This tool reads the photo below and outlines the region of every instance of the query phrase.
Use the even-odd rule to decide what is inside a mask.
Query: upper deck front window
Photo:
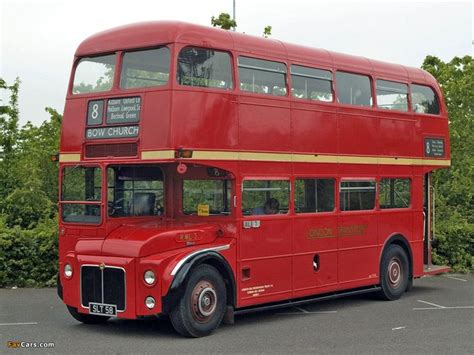
[[[177,64],[177,80],[180,85],[203,87],[208,87],[222,89],[232,89],[233,85],[232,80],[232,69],[230,57],[228,53],[211,49],[207,49],[192,47],[184,47],[179,54]]]
[[[81,58],[76,68],[73,85],[72,94],[79,94],[108,91],[112,88],[115,69],[116,58],[115,54],[102,56]]]
[[[132,88],[140,88],[162,86],[166,84],[169,78],[170,52],[166,46],[161,48],[124,53],[120,79],[120,87],[125,89]]]

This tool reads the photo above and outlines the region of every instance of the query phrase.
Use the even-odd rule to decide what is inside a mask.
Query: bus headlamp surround
[[[146,270],[144,274],[144,282],[148,285],[152,285],[154,284],[156,280],[155,273],[151,270]]]
[[[65,263],[64,270],[64,276],[68,279],[72,277],[73,273],[73,269],[71,265],[67,263],[66,265]]]

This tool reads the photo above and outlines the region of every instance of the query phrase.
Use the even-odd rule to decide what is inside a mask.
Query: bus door
[[[292,243],[291,238],[292,234],[289,207],[290,183],[289,178],[270,178],[252,179],[248,178],[242,182],[242,218],[240,222],[240,259],[237,272],[240,306],[246,306],[263,302],[270,302],[290,298],[292,290],[291,276],[292,272]]]
[[[339,202],[341,211],[338,218],[337,234],[338,242],[338,278],[341,288],[354,287],[359,287],[371,284],[379,275],[379,251],[377,245],[377,216],[374,212],[375,210],[376,192],[376,180],[366,178],[351,179],[341,179],[339,187],[340,200]]]

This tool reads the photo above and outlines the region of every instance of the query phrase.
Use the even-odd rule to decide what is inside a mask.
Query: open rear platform
[[[428,265],[424,265],[424,275],[436,275],[449,272],[451,270],[449,266],[441,265],[433,265],[429,267]]]

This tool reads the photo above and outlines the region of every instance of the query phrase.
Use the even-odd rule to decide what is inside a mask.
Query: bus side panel
[[[300,152],[308,152],[334,154],[337,150],[337,140],[334,138],[337,137],[337,115],[331,112],[321,104],[321,109],[314,110],[320,107],[313,104],[295,103],[292,110],[292,139],[291,143],[293,151]]]
[[[236,149],[238,141],[238,107],[235,95],[205,91],[201,89],[196,89],[186,88],[186,91],[176,90],[173,95],[173,105],[172,140],[175,147],[223,150],[230,149]]]
[[[257,150],[266,151],[290,151],[290,133],[291,129],[290,112],[289,104],[283,100],[241,96],[240,101],[239,124],[239,146],[241,150],[246,150],[253,151]]]
[[[295,297],[299,297],[320,292],[322,287],[337,286],[337,272],[338,258],[336,233],[337,229],[337,220],[333,214],[330,216],[326,213],[322,216],[315,213],[311,214],[297,215],[293,222],[294,240],[293,281]]]

